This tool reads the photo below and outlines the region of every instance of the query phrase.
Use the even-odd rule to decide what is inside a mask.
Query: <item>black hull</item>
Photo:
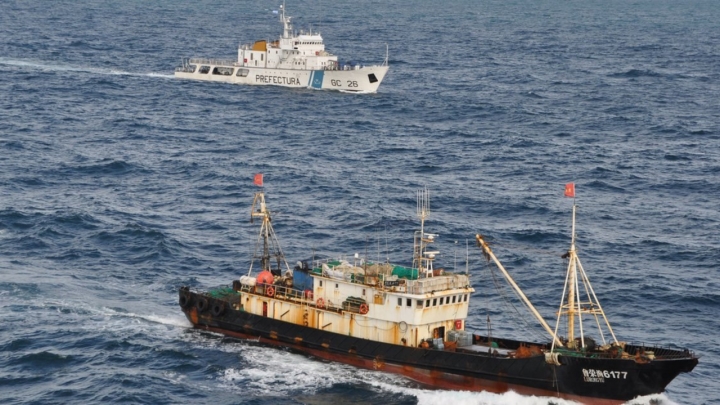
[[[456,352],[395,345],[339,334],[232,309],[226,301],[202,295],[208,304],[199,309],[195,304],[201,294],[181,291],[181,306],[187,317],[195,327],[239,338],[259,338],[262,343],[290,348],[322,358],[360,367],[385,371],[403,375],[431,387],[447,389],[498,392],[512,390],[525,395],[555,396],[587,403],[621,403],[639,396],[660,393],[679,373],[691,371],[699,361],[689,353],[666,349],[668,356],[645,363],[637,362],[631,359],[620,359],[559,356],[560,365],[548,364],[543,354],[522,358],[513,358],[485,353]],[[515,349],[522,343],[511,340],[493,339],[503,347]]]

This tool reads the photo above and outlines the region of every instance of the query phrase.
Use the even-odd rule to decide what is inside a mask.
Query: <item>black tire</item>
[[[179,299],[179,305],[183,308],[187,308],[191,306],[192,302],[192,300],[190,294],[186,293],[181,293]]]
[[[199,298],[196,305],[197,307],[198,312],[202,313],[203,312],[207,310],[208,306],[208,302],[206,298]]]
[[[215,317],[222,315],[225,311],[225,305],[222,303],[215,303],[212,308],[212,312],[213,316],[217,316]]]

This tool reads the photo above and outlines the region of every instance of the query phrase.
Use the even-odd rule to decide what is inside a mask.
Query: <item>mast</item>
[[[574,321],[576,313],[575,308],[575,298],[577,283],[577,269],[575,260],[570,259],[568,266],[569,281],[568,288],[568,305],[567,309],[568,323],[568,345],[571,349],[575,347],[574,336]],[[573,205],[572,228],[571,246],[569,252],[571,257],[577,257],[576,253],[575,244],[575,205]]]
[[[413,268],[418,268],[419,272],[424,272],[426,277],[433,277],[433,262],[436,255],[440,253],[439,251],[427,251],[427,246],[433,242],[437,234],[424,233],[424,223],[430,212],[429,201],[429,190],[425,188],[422,190],[417,191],[417,213],[421,222],[421,229],[415,232],[414,243]]]
[[[291,17],[287,16],[286,18],[285,7],[285,3],[283,0],[283,4],[280,7],[281,11],[280,15],[280,19],[283,24],[284,28],[283,33],[283,38],[287,39],[292,37],[292,26],[290,22]]]
[[[569,260],[564,288],[555,329],[555,333],[557,333],[562,315],[567,317],[568,337],[567,348],[583,350],[587,347],[583,327],[582,318],[583,314],[591,315],[595,318],[603,345],[607,343],[598,316],[601,315],[613,342],[617,344],[618,342],[611,326],[603,310],[578,257],[575,244],[576,238],[576,206],[573,202],[572,221],[572,232],[570,250],[562,257],[567,257]],[[585,294],[584,301],[581,295],[580,283],[582,283]],[[576,339],[576,317],[580,337]],[[577,341],[579,339],[579,347]]]
[[[496,257],[488,245],[480,234],[476,234],[476,239],[478,244],[483,250],[487,257],[491,258],[520,297],[531,312],[543,327],[550,335],[553,339],[553,345],[563,346],[559,339],[557,337],[556,332],[554,332],[535,308],[503,266]]]
[[[291,270],[286,260],[272,226],[271,217],[271,213],[266,206],[264,192],[260,191],[255,194],[251,210],[251,223],[256,218],[261,219],[261,224],[260,229],[248,275],[252,272],[253,264],[257,258],[260,263],[260,271],[271,271],[272,267],[271,258],[276,259],[276,269],[280,272],[284,264],[287,271]]]

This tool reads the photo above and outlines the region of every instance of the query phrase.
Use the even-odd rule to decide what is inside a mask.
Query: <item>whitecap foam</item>
[[[155,73],[151,72],[143,75],[150,77],[154,77],[170,79],[174,79],[176,77],[173,75],[166,74],[160,73]]]
[[[643,396],[633,400],[627,402],[626,405],[679,405],[666,396],[666,394],[652,394],[654,395]]]
[[[88,73],[92,74],[109,75],[133,76],[140,77],[152,77],[172,79],[173,75],[164,74],[152,72],[146,73],[140,73],[117,70],[118,69],[107,69],[91,67],[81,67],[69,65],[52,64],[33,61],[0,58],[0,64],[14,66],[29,68],[46,71],[73,72]]]
[[[34,305],[44,308],[46,307],[55,308],[55,311],[62,314],[69,314],[80,315],[88,321],[81,328],[119,331],[128,330],[135,331],[139,329],[147,331],[147,324],[164,325],[174,328],[188,328],[193,326],[182,314],[175,313],[167,314],[158,314],[154,313],[146,314],[140,314],[132,312],[126,312],[121,308],[113,308],[105,306],[97,306],[84,302],[60,300],[46,300],[48,301],[34,303]]]
[[[452,403],[456,405],[575,405],[579,402],[553,397],[522,395],[512,391],[499,394],[490,392],[454,391],[417,388],[416,383],[402,376],[383,372],[356,368],[348,365],[316,359],[271,347],[239,343],[229,344],[214,340],[213,344],[220,350],[237,353],[242,367],[226,369],[217,376],[220,387],[233,391],[253,391],[259,395],[275,394],[280,395],[288,395],[301,391],[307,394],[313,394],[337,384],[362,384],[384,392],[415,397],[420,405],[433,405],[439,403]],[[678,405],[663,394],[658,394],[639,398],[628,402],[627,405]]]
[[[438,390],[410,387],[398,380],[406,380],[399,376],[394,375],[390,378],[383,374],[382,379],[366,381],[372,385],[384,391],[403,394],[417,398],[418,405],[432,405],[440,403],[451,403],[455,405],[546,405],[550,403],[558,405],[576,405],[578,402],[553,397],[533,396],[527,396],[519,394],[513,391],[509,391],[501,394],[488,392]]]
[[[251,389],[261,394],[273,393],[286,395],[293,392],[302,391],[306,393],[313,393],[340,383],[355,382],[352,375],[355,369],[339,363],[329,363],[321,361],[315,361],[301,355],[269,347],[245,345],[240,350],[240,361],[244,367],[226,369],[219,377],[220,385],[226,388],[241,390]]]
[[[132,313],[117,313],[117,312],[113,315],[117,316],[135,318],[143,320],[154,323],[185,328],[192,327],[192,324],[188,321],[186,317],[177,315],[176,316],[168,315],[157,315],[153,314],[149,315],[145,315]]]
[[[174,385],[183,385],[187,383],[187,376],[173,371],[163,371],[162,374],[165,379],[170,383]]]

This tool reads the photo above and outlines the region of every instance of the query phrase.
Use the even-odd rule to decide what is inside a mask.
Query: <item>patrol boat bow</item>
[[[440,252],[432,248],[438,236],[425,231],[425,221],[429,214],[429,195],[425,190],[418,193],[418,214],[421,228],[414,235],[413,262],[411,267],[367,261],[355,255],[351,261],[341,259],[300,262],[290,271],[274,232],[263,192],[255,193],[251,218],[261,220],[260,231],[249,273],[234,280],[231,286],[200,292],[183,286],[179,292],[179,304],[194,327],[235,337],[256,339],[265,344],[286,347],[324,359],[403,375],[429,386],[450,389],[499,392],[511,390],[527,395],[557,396],[587,403],[617,404],[642,395],[660,393],[679,373],[691,371],[699,361],[691,351],[626,344],[616,340],[597,346],[581,332],[579,338],[562,338],[534,311],[550,336],[548,341],[536,343],[472,334],[465,330],[472,287],[466,273],[450,273],[435,267],[434,263]],[[575,253],[573,240],[566,286],[572,299],[561,305],[560,314],[579,318],[580,314],[604,315],[596,297],[585,302],[579,299],[577,267],[583,281],[588,281]],[[486,256],[506,272],[481,235],[475,237]],[[260,267],[258,275],[252,274],[255,261]]]
[[[238,61],[202,58],[183,59],[182,65],[175,70],[175,76],[179,78],[253,85],[272,85],[286,87],[337,90],[342,92],[375,93],[388,71],[388,63],[387,48],[385,59],[381,65],[365,66],[340,63],[337,56],[327,52],[321,34],[313,31],[296,33],[293,29],[290,16],[286,15],[285,7],[281,6],[279,12],[280,20],[284,27],[282,36],[275,41],[259,40],[252,44],[245,44],[238,47]]]

